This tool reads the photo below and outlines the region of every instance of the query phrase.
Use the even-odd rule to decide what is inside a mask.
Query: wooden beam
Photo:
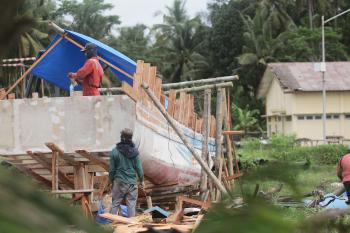
[[[199,80],[182,82],[177,83],[163,84],[162,87],[164,89],[181,88],[181,87],[192,86],[198,84],[202,84],[217,83],[227,81],[232,81],[237,80],[239,79],[237,75],[233,76],[229,76],[212,78],[203,79]]]
[[[223,131],[222,134],[227,135],[243,135],[244,133],[244,131],[238,131],[226,130],[228,131]]]
[[[235,174],[231,176],[225,177],[226,180],[229,181],[239,178],[244,175],[242,174],[244,173],[237,173],[239,174]]]
[[[51,161],[49,161],[41,155],[37,153],[34,153],[30,151],[26,151],[28,152],[26,153],[39,163],[45,168],[51,172],[52,172],[52,165]],[[71,188],[74,188],[74,183],[62,172],[61,172],[59,168],[57,174],[60,181],[65,184]]]
[[[233,87],[233,86],[232,82],[226,82],[224,83],[214,84],[210,85],[206,85],[202,86],[194,87],[180,89],[176,89],[174,90],[178,93],[179,92],[194,92],[203,91],[207,89],[222,88],[226,88]],[[166,94],[167,94],[170,92],[168,91],[163,92]]]
[[[168,103],[168,108],[167,110],[170,115],[173,116],[175,107],[176,93],[176,91],[174,90],[170,90],[169,94]]]
[[[58,153],[59,152],[55,151],[53,152],[52,153],[52,172],[51,170],[52,178],[52,190],[58,190]]]
[[[107,171],[109,171],[109,166],[108,162],[97,156],[90,153],[85,150],[76,150],[75,152],[91,161],[91,162],[95,163],[103,168]]]
[[[99,216],[100,216],[107,219],[114,221],[123,223],[128,224],[138,224],[139,222],[135,220],[129,218],[121,217],[123,216],[114,215],[109,213],[105,213],[103,214],[99,214]]]
[[[64,153],[64,151],[59,148],[56,144],[49,142],[44,144],[53,152],[57,151],[59,153],[59,157],[65,160],[65,161],[69,162],[69,164],[73,165],[77,165],[78,163],[78,162],[74,160],[74,158]]]
[[[186,197],[182,195],[178,198],[179,201],[188,203],[200,206],[205,210],[208,210],[211,206],[211,202],[207,202],[206,200],[206,202],[199,200]]]
[[[77,190],[56,190],[51,192],[51,193],[56,194],[72,194],[83,193],[90,194],[96,190],[93,189],[81,189]]]

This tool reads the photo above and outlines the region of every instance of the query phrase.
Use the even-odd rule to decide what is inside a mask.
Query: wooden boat
[[[191,94],[182,93],[176,99],[176,92],[171,90],[169,95],[165,95],[161,88],[162,80],[156,76],[156,68],[142,61],[133,64],[131,60],[103,44],[80,34],[67,31],[64,35],[55,38],[45,54],[29,69],[34,74],[64,89],[68,88],[68,81],[64,74],[79,67],[84,61],[84,57],[78,54],[81,46],[88,42],[92,42],[98,45],[101,62],[108,65],[123,82],[122,88],[123,94],[88,97],[83,96],[24,99],[5,99],[0,102],[0,155],[21,170],[54,189],[73,188],[77,189],[91,187],[92,181],[89,177],[93,177],[96,173],[108,170],[109,154],[119,140],[121,130],[128,127],[134,131],[133,139],[140,152],[140,156],[147,179],[156,184],[176,183],[182,185],[194,184],[199,182],[201,169],[194,158],[157,109],[141,87],[141,82],[149,85],[151,90],[162,103],[164,107],[175,120],[194,148],[200,153],[203,139],[201,134],[202,122],[194,111],[194,98]],[[81,184],[75,180],[73,186],[68,182],[82,170],[86,175]],[[209,152],[213,153],[215,149],[215,142],[211,137],[209,143]],[[46,69],[54,61],[60,68]],[[77,58],[79,62],[73,62],[67,57]],[[215,127],[212,127],[210,135],[214,135]],[[213,126],[216,118],[212,117]],[[73,55],[67,56],[67,51]]]

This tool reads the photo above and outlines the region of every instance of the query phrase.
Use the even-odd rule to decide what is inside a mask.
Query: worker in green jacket
[[[139,156],[139,152],[132,141],[133,132],[129,129],[124,129],[121,133],[121,140],[112,151],[110,157],[109,178],[110,184],[114,185],[113,186],[112,191],[112,203],[110,211],[113,214],[117,214],[121,203],[125,199],[128,209],[128,213],[129,217],[135,216],[138,193],[137,176],[139,177],[142,189],[144,186],[144,175],[141,162]]]

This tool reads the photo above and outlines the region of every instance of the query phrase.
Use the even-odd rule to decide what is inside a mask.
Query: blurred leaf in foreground
[[[73,226],[85,232],[103,233],[105,231],[90,220],[84,218],[81,211],[70,207],[58,199],[55,199],[44,193],[39,191],[39,187],[26,177],[13,171],[7,171],[2,167],[0,167],[0,232],[7,233],[46,233],[48,232],[53,233],[66,232],[72,226]]]

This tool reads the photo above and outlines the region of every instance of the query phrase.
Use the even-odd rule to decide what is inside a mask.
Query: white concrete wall
[[[124,128],[129,128],[134,129],[135,119],[136,119],[135,104],[129,97],[120,95],[121,96],[75,97],[42,98],[40,99],[26,99],[6,100],[0,101],[0,154],[5,155],[9,155],[26,154],[26,150],[41,151],[49,151],[45,144],[47,142],[53,142],[66,152],[72,153],[77,149],[84,149],[92,151],[108,151],[119,141],[120,131]]]

